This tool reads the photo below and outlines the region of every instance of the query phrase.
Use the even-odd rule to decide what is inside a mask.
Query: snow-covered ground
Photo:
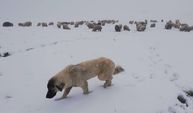
[[[87,27],[83,26],[79,28],[72,28],[72,30],[66,30],[59,29],[55,26],[53,27],[43,28],[34,26],[27,28],[15,26],[11,28],[6,28],[0,27],[0,53],[9,52],[11,55],[7,57],[0,57],[0,113],[86,113],[193,113],[193,97],[187,96],[184,91],[193,90],[192,81],[193,83],[193,54],[192,50],[193,46],[193,32],[179,32],[179,30],[173,29],[168,31],[164,29],[164,23],[158,22],[157,28],[149,28],[144,32],[138,32],[131,26],[131,32],[124,31],[119,33],[114,32],[114,25],[106,25],[101,32],[91,32]],[[15,23],[30,20],[34,22],[41,21],[56,21],[64,19],[69,20],[111,18],[122,20],[118,23],[125,23],[128,18],[136,19],[155,18],[160,20],[170,18],[181,19],[190,24],[193,24],[191,12],[192,1],[186,0],[149,0],[145,1],[141,0],[122,0],[118,1],[114,0],[96,0],[82,0],[78,1],[72,0],[60,0],[56,1],[48,0],[1,0],[0,15],[1,13],[0,23],[7,20]],[[115,75],[113,81],[113,86],[105,89],[102,87],[103,83],[96,78],[89,80],[89,89],[93,92],[88,95],[83,95],[81,88],[73,88],[67,99],[59,101],[51,100],[45,98],[47,91],[47,82],[52,76],[69,64],[76,64],[82,61],[96,58],[102,56],[110,58],[125,69],[125,72]],[[186,100],[187,105],[182,103],[177,99],[178,95],[182,95]],[[58,93],[55,98],[60,97],[63,93]]]

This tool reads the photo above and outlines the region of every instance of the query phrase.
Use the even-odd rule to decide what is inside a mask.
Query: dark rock
[[[9,52],[5,52],[2,56],[3,57],[7,57],[11,55]]]
[[[188,90],[190,91],[186,91],[184,92],[188,95],[186,96],[190,96],[193,97],[193,90]]]
[[[179,95],[177,98],[182,104],[186,104],[187,100],[183,97],[185,96]]]

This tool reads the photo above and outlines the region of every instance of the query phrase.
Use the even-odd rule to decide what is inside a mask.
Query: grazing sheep
[[[133,24],[135,22],[133,21],[129,21],[129,24]]]
[[[41,26],[41,23],[39,22],[38,21],[37,26]]]
[[[9,22],[4,22],[2,26],[5,27],[13,27],[13,23]]]
[[[181,25],[179,30],[182,31],[189,32],[193,29],[187,24],[181,24]]]
[[[97,31],[101,31],[102,30],[102,26],[100,25],[95,25],[92,31],[96,32]]]
[[[147,23],[147,21],[146,19],[144,23],[143,21],[141,22],[135,22],[137,31],[141,32],[144,31],[145,31]]]
[[[94,28],[94,24],[92,23],[87,23],[87,27],[90,29],[93,29]]]
[[[140,24],[136,24],[137,31],[142,32],[140,31],[145,31],[146,27],[146,25]]]
[[[60,27],[62,26],[60,22],[58,22],[57,25],[58,28],[62,28]]]
[[[76,28],[80,27],[79,26],[79,23],[77,21],[74,26]]]
[[[165,30],[166,29],[169,30],[167,29],[172,29],[172,27],[174,23],[173,23],[171,20],[167,22],[165,26]]]
[[[152,28],[156,27],[156,25],[157,24],[153,23],[149,26]]]
[[[173,27],[179,29],[181,25],[180,21],[178,20],[176,20],[174,25],[174,23],[173,22]]]
[[[48,26],[49,25],[50,26],[54,25],[54,22],[49,22]]]
[[[24,23],[24,26],[28,27],[32,26],[32,22],[28,21]]]
[[[75,28],[79,27],[79,26],[84,24],[85,21],[77,21],[79,22],[75,22],[74,25]]]
[[[18,26],[23,26],[23,23],[18,23]]]
[[[118,25],[115,25],[115,30],[116,32],[120,32],[122,29],[122,24]]]
[[[129,26],[125,25],[123,27],[124,32],[125,31],[130,31],[130,30]]]
[[[84,21],[79,21],[78,24],[80,25],[82,25],[86,22]]]
[[[41,25],[42,23],[42,27],[47,27],[48,26],[46,22],[42,22]]]
[[[63,28],[63,29],[70,30],[69,26],[67,25],[69,24],[62,24]]]
[[[32,22],[28,21],[23,23],[18,23],[18,26],[27,27],[28,27],[32,26]]]

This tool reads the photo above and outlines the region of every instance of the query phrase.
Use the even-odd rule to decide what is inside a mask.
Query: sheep
[[[63,28],[63,29],[68,30],[70,30],[69,26],[67,25],[69,24],[62,24]]]
[[[94,28],[94,24],[93,23],[89,23],[88,21],[87,26],[89,29],[93,29]]]
[[[188,24],[181,24],[179,31],[180,30],[181,31],[190,32],[192,30],[192,26],[191,28]]]
[[[123,27],[124,32],[125,31],[130,31],[130,30],[129,26],[125,25]]]
[[[23,23],[18,23],[18,26],[27,27],[28,27],[32,26],[32,22],[28,21]]]
[[[45,22],[40,23],[42,24],[42,27],[47,27],[49,25]]]
[[[54,25],[54,22],[49,22],[48,25],[50,26]]]
[[[120,32],[122,29],[122,24],[118,25],[115,25],[115,30],[116,32]]]
[[[140,21],[142,22],[135,22],[137,31],[141,31],[139,32],[144,31],[145,31],[147,23],[147,20],[144,21],[146,22]]]
[[[4,22],[2,26],[5,27],[13,27],[13,23],[9,22]]]
[[[166,29],[169,30],[167,29],[172,29],[174,23],[170,20],[170,21],[167,22],[165,26],[165,30]]]
[[[101,31],[102,30],[102,26],[100,25],[96,25],[94,26],[92,31],[95,31],[93,32],[97,31]]]
[[[149,26],[152,28],[156,27],[156,25],[157,24],[153,23]]]

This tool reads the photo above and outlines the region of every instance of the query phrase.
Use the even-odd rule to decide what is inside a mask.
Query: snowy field
[[[0,53],[9,52],[11,55],[7,57],[0,57],[0,113],[193,113],[193,97],[189,96],[186,91],[193,90],[193,68],[193,31],[189,32],[181,32],[177,29],[167,30],[164,29],[165,22],[158,22],[156,28],[152,28],[148,27],[145,32],[137,32],[131,24],[131,32],[114,32],[114,25],[107,25],[103,27],[102,32],[93,32],[85,26],[78,28],[73,28],[71,25],[72,30],[67,30],[59,29],[55,26],[45,28],[33,26],[24,28],[16,26],[8,28],[1,27],[4,21],[9,21],[16,23],[30,20],[34,23],[40,21],[58,21],[63,19],[70,20],[77,20],[84,19],[93,20],[106,18],[120,19],[119,23],[128,24],[129,18],[141,20],[148,19],[180,19],[193,26],[192,3],[192,1],[184,0],[147,0],[146,2],[142,0],[122,0],[118,1],[114,0],[100,0],[96,1],[88,0],[72,1],[64,0],[53,1],[37,0],[0,0],[0,12],[1,16],[0,21]],[[89,80],[89,89],[93,92],[88,95],[83,95],[81,88],[73,88],[68,97],[60,101],[53,100],[59,97],[63,94],[59,92],[54,99],[46,99],[47,87],[47,83],[50,78],[69,64],[76,64],[86,60],[97,58],[101,56],[111,58],[117,65],[121,65],[126,71],[114,76],[112,87],[103,88],[103,82],[95,78]],[[179,94],[186,100],[185,104],[180,102],[178,98]],[[173,4],[171,10],[170,11],[171,4]],[[135,9],[138,5],[140,8]],[[177,8],[182,7],[182,9]]]

